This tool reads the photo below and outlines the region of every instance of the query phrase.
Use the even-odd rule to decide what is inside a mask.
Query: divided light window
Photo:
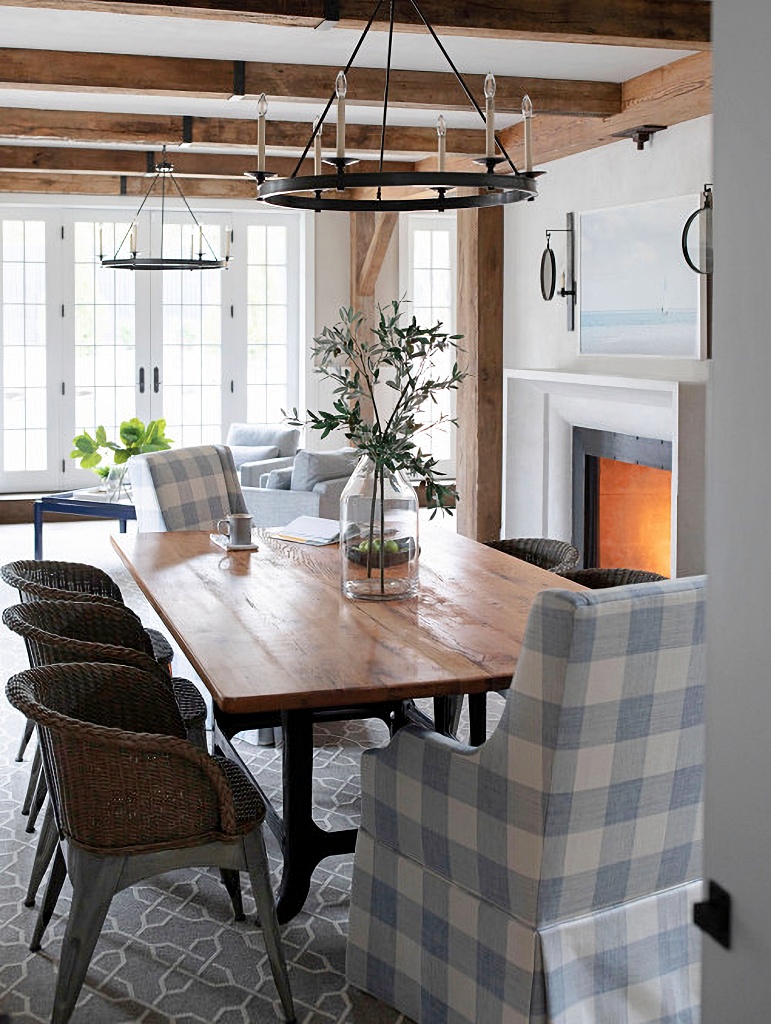
[[[128,231],[133,210],[73,207],[0,207],[0,491],[60,490],[94,485],[94,476],[69,458],[74,435],[103,423],[109,438],[118,438],[119,423],[135,415],[144,421],[163,417],[176,446],[222,442],[232,421],[280,422],[282,409],[300,405],[304,261],[304,214],[254,213],[245,209],[208,211],[201,219],[205,246],[222,253],[228,228],[232,228],[231,265],[225,270],[140,272],[102,268],[99,253],[114,253]],[[142,255],[160,248],[151,244],[164,229],[164,255],[189,255],[200,248],[198,229],[182,214],[162,218],[153,210],[139,225],[137,248]]]
[[[447,334],[455,334],[456,250],[456,219],[454,214],[426,216],[407,215],[402,241],[403,266],[406,262],[407,278],[403,290],[411,304],[408,308],[421,326],[430,326],[440,321]],[[420,446],[443,464],[441,468],[446,472],[450,471],[455,457],[455,428],[448,424],[441,424],[422,434]],[[455,397],[453,392],[443,392],[424,410],[425,422],[435,423],[441,414],[454,415]],[[455,349],[449,349],[426,370],[436,376],[449,376],[456,354]]]
[[[135,273],[104,270],[100,264],[98,252],[114,253],[129,229],[129,222],[79,221],[74,224],[74,293],[75,421],[77,432],[85,430],[92,434],[98,424],[104,425],[109,438],[117,438],[119,424],[135,406]]]
[[[2,376],[3,473],[44,471],[47,467],[46,234],[45,221],[8,219],[2,222]]]
[[[167,422],[167,436],[173,438],[176,445],[192,446],[204,443],[220,443],[223,437],[221,389],[222,385],[222,272],[217,270],[201,271],[162,271],[163,288],[163,415]],[[194,225],[164,224],[164,256],[189,257],[192,252],[198,253],[200,243]],[[216,250],[220,250],[220,225],[202,224],[203,235]]]
[[[289,406],[289,398],[287,387],[289,376],[288,327],[289,322],[288,271],[288,231],[285,225],[250,225],[248,229],[247,342],[247,420],[251,422],[279,422],[282,418],[281,410]]]

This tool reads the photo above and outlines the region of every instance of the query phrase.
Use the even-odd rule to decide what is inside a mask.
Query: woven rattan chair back
[[[94,603],[102,606],[111,605],[125,607],[120,589],[108,574],[97,567],[82,563],[48,560],[18,560],[0,567],[0,577],[19,592],[22,602],[41,600],[78,601],[82,603]],[[152,646],[153,657],[160,664],[170,668],[173,657],[173,649],[163,634],[154,629],[148,629],[147,635]]]
[[[17,674],[8,681],[6,694],[11,704],[37,723],[55,816],[62,843],[58,848],[30,948],[37,950],[68,873],[72,883],[72,903],[63,942],[52,1019],[57,1024],[66,1024],[72,1013],[113,895],[134,882],[199,861],[189,856],[191,848],[206,847],[202,862],[230,871],[248,869],[274,977],[288,1021],[295,1018],[270,884],[268,866],[261,829],[266,809],[255,787],[238,766],[204,752],[185,739],[185,730],[170,687],[158,687],[157,676],[128,666],[71,663],[45,666]]]
[[[554,572],[560,572],[564,569],[569,569],[577,565],[579,560],[579,552],[573,545],[568,542],[546,538],[515,538],[497,541],[487,542],[488,546],[538,566],[543,569]]]
[[[649,571],[625,568],[585,568],[560,571],[559,575],[578,583],[590,589],[601,589],[632,584],[663,581],[668,577]]]
[[[89,602],[37,600],[12,606],[3,610],[3,621],[6,626],[23,637],[26,643],[31,667],[62,662],[108,662],[134,665],[156,675],[161,672],[168,681],[168,674],[154,661],[152,647],[140,621],[135,614],[125,607]]]
[[[85,600],[110,600],[123,607],[123,598],[120,590],[108,574],[94,566],[81,563],[47,560],[18,560],[0,567],[0,574],[5,582],[18,590],[22,601],[37,600],[61,600],[72,599],[73,594],[86,595]]]

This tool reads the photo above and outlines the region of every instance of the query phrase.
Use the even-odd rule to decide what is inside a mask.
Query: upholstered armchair
[[[137,455],[131,461],[131,482],[139,532],[161,532],[183,530],[214,530],[217,521],[231,513],[247,513],[247,509],[230,450],[222,445],[204,445]]]
[[[361,765],[362,815],[355,856],[347,960],[347,979],[418,1022],[565,1024],[580,1022],[669,1022],[699,1019],[700,934],[691,923],[691,905],[701,891],[704,643],[704,580],[695,578],[584,592],[544,591],[533,605],[520,660],[498,728],[483,746],[474,749],[414,726],[399,731],[385,749],[365,752]]]
[[[305,450],[298,452],[290,466],[262,474],[259,488],[246,487],[243,492],[248,511],[252,514],[255,526],[262,527],[284,526],[299,515],[306,515],[338,520],[340,496],[359,458],[359,453],[354,449],[343,449],[338,451],[321,452]]]
[[[229,428],[225,444],[230,448],[242,486],[259,486],[261,477],[264,473],[291,466],[298,448],[300,433],[299,429],[284,425],[232,423]]]

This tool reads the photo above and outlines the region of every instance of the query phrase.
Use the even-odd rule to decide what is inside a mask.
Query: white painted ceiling
[[[346,63],[360,33],[345,29],[318,30],[206,19],[153,17],[86,11],[68,11],[3,6],[0,10],[0,46],[158,55],[327,65],[336,69]],[[456,64],[463,73],[485,73],[490,69],[494,74],[621,82],[686,56],[687,51],[631,47],[446,36],[441,40]],[[392,67],[417,70],[448,70],[445,59],[427,34],[398,32],[394,38]],[[358,66],[385,67],[387,33],[372,30],[355,61]]]
[[[240,21],[130,15],[117,13],[0,6],[0,46],[38,49],[158,55],[330,66],[330,93],[337,69],[346,64],[360,33],[336,28],[319,30],[261,25]],[[500,75],[621,82],[686,56],[688,51],[632,47],[449,36],[443,38],[444,45],[462,73],[492,73]],[[201,98],[15,88],[0,89],[0,106],[68,110],[239,118],[255,118],[257,108],[253,101],[232,102]],[[448,71],[446,60],[428,34],[400,32],[394,36],[392,66],[400,69]],[[271,99],[268,118],[311,122],[320,112],[319,103],[290,103]],[[387,33],[372,30],[358,55],[354,66],[385,67]],[[390,108],[389,124],[435,125],[438,111]],[[379,124],[382,109],[357,105],[355,96],[349,93],[346,115],[351,123]],[[471,109],[467,112],[443,112],[449,129],[481,126],[478,116]],[[519,118],[498,116],[497,127],[505,128]],[[328,114],[328,124],[334,122],[334,109]]]

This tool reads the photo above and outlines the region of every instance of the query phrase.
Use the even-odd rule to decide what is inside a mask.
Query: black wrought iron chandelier
[[[227,248],[224,260],[218,257],[206,237],[202,227],[192,210],[173,173],[173,166],[166,158],[166,146],[162,151],[162,161],[154,166],[155,174],[128,229],[117,248],[113,257],[107,258],[103,255],[100,235],[100,260],[103,267],[118,269],[141,270],[193,270],[226,269],[230,261],[230,231],[227,232]],[[189,257],[179,256],[164,256],[164,229],[167,195],[171,193],[171,184],[183,203],[194,224]],[[160,251],[158,256],[140,256],[137,250],[137,225],[138,219],[150,195],[154,193],[160,184]],[[195,228],[198,228],[198,249],[195,251]],[[128,254],[120,254],[128,242]]]
[[[533,110],[529,97],[524,97],[522,107],[524,122],[525,168],[518,170],[494,130],[495,79],[490,73],[485,80],[485,112],[481,108],[416,0],[408,1],[442,53],[465,95],[485,126],[485,155],[473,160],[484,169],[478,172],[449,171],[445,169],[446,129],[444,117],[440,115],[437,122],[437,166],[435,170],[390,172],[384,168],[395,5],[397,0],[389,0],[389,28],[378,171],[358,173],[349,169],[358,161],[345,155],[345,104],[347,92],[346,76],[385,0],[378,1],[344,69],[338,73],[333,91],[320,117],[315,121],[309,139],[291,174],[279,178],[265,167],[265,149],[267,101],[263,93],[258,104],[258,168],[248,174],[257,180],[257,199],[272,205],[310,210],[369,211],[437,211],[498,205],[534,199],[537,194],[535,178],[544,172],[532,170],[531,121]],[[323,126],[332,104],[336,103],[336,155],[322,160],[321,139]],[[299,175],[299,169],[313,147],[314,171],[313,175]],[[411,198],[404,194],[407,189],[417,190],[419,196]],[[322,163],[330,165],[333,169],[323,174]],[[496,172],[496,167],[506,164],[506,170]]]

